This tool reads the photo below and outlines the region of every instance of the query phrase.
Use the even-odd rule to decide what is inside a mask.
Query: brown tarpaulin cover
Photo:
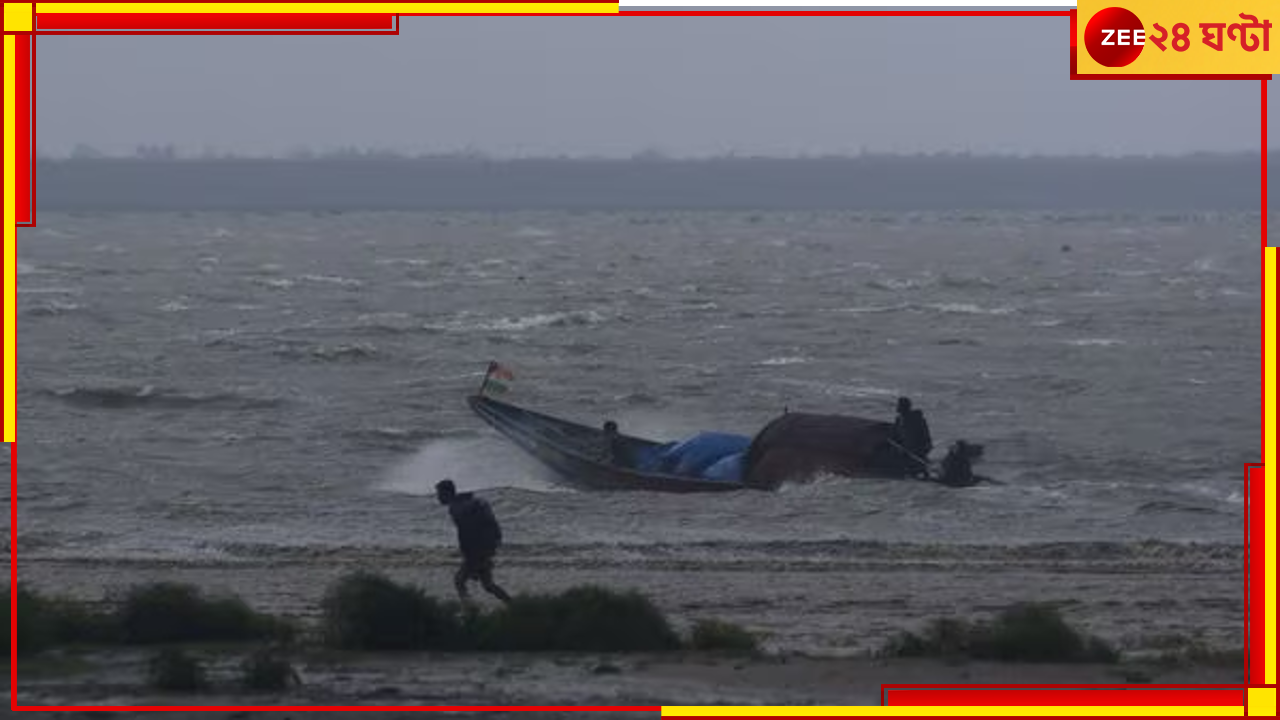
[[[747,485],[760,488],[774,488],[790,479],[799,479],[823,472],[852,476],[872,474],[897,476],[904,474],[901,457],[888,442],[893,439],[893,423],[848,416],[789,413],[774,420],[758,433],[748,451],[745,478]]]

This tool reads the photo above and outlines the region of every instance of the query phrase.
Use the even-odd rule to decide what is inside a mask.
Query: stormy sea
[[[39,587],[95,598],[148,579],[183,579],[236,592],[269,610],[312,614],[326,582],[354,567],[375,567],[446,597],[452,593],[454,531],[431,489],[444,476],[490,499],[507,535],[497,575],[513,591],[552,590],[585,583],[640,588],[681,623],[703,616],[731,619],[765,635],[770,648],[819,655],[856,654],[935,616],[979,614],[1020,600],[1046,600],[1124,648],[1156,647],[1169,634],[1190,634],[1227,649],[1244,645],[1244,465],[1260,461],[1258,216],[1229,214],[654,212],[649,212],[41,214],[38,228],[19,230],[17,293],[17,573]],[[904,481],[818,477],[779,490],[702,496],[569,491],[471,413],[465,403],[493,359],[515,371],[506,400],[586,424],[617,420],[625,432],[667,441],[705,430],[752,434],[786,409],[891,418],[900,394],[926,412],[938,448],[962,438],[986,446],[980,471],[1001,483],[959,490]]]

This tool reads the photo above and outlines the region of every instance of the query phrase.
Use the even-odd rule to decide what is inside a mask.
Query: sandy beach
[[[1231,559],[1204,559],[1173,569],[1163,561],[1026,561],[1021,564],[947,561],[906,563],[869,559],[814,564],[704,563],[604,563],[573,569],[540,561],[534,552],[516,552],[502,564],[501,581],[520,592],[550,592],[586,582],[640,590],[653,598],[678,627],[708,616],[737,622],[762,636],[765,657],[748,659],[702,655],[526,654],[351,654],[302,649],[293,658],[304,685],[283,695],[244,696],[235,689],[236,665],[245,650],[205,651],[213,690],[188,700],[204,704],[515,705],[623,705],[732,704],[837,705],[877,703],[884,683],[1242,683],[1243,668],[1222,665],[1190,666],[1153,661],[1173,638],[1197,639],[1216,650],[1243,646],[1243,609],[1237,598],[1242,577]],[[158,580],[190,582],[212,592],[234,592],[264,611],[314,623],[326,585],[349,572],[371,566],[372,558],[226,563],[35,561],[20,564],[20,576],[33,587],[89,600],[114,597],[131,585]],[[943,615],[979,618],[1005,605],[1030,600],[1054,602],[1074,625],[1114,643],[1125,655],[1114,665],[1045,665],[874,658],[874,653],[889,636]],[[18,686],[22,703],[111,705],[167,703],[175,699],[151,695],[145,684],[146,650],[108,650],[42,658],[24,669]],[[389,576],[447,598],[452,561],[447,553],[421,551],[379,568]]]
[[[75,674],[42,677],[36,669],[18,679],[21,703],[100,706],[196,704],[250,706],[351,704],[364,706],[473,705],[651,706],[668,705],[878,705],[882,684],[921,683],[1156,683],[1185,684],[1242,682],[1242,671],[1228,668],[1170,668],[1150,664],[1092,665],[1041,665],[913,660],[828,659],[785,657],[751,660],[696,655],[666,656],[568,655],[300,654],[296,664],[305,685],[283,694],[252,695],[234,690],[235,652],[208,653],[212,691],[196,696],[159,694],[145,689],[146,652],[132,650],[91,653],[78,658]]]

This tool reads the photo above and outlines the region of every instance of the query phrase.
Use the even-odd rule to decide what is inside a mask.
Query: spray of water
[[[390,469],[377,487],[384,491],[416,495],[432,495],[437,482],[445,478],[453,479],[461,491],[496,488],[515,488],[547,492],[562,489],[551,481],[546,470],[500,438],[487,436],[482,438],[437,440],[426,445],[408,459]]]

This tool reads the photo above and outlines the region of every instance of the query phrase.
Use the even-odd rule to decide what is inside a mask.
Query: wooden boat
[[[488,388],[506,389],[494,376],[510,379],[510,372],[495,362],[491,364],[478,393],[467,400],[475,414],[553,471],[566,484],[588,490],[628,490],[687,493],[756,490],[771,491],[786,483],[828,473],[848,477],[911,478],[922,461],[931,469],[923,481],[957,488],[996,481],[973,473],[971,465],[983,455],[983,446],[957,441],[936,470],[925,460],[910,458],[893,439],[893,423],[849,416],[785,413],[764,427],[754,438],[744,456],[742,481],[716,480],[644,469],[615,461],[618,456],[633,458],[651,456],[671,444],[617,433],[612,442],[603,427],[583,425],[497,401],[485,393]]]
[[[741,491],[750,489],[745,484],[647,472],[618,465],[611,461],[609,449],[610,445],[602,428],[584,425],[528,410],[480,394],[468,398],[469,405],[479,417],[550,469],[565,483],[578,488],[593,490],[625,490],[688,493]],[[666,443],[620,434],[621,443],[634,454],[655,449]]]

